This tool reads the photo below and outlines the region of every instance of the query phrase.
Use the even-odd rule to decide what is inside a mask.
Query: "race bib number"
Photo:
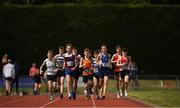
[[[54,70],[54,68],[49,68],[48,67],[47,72],[53,72]]]
[[[74,66],[74,61],[67,61],[67,66]]]
[[[91,69],[84,69],[84,72],[92,72]]]
[[[98,68],[95,67],[94,69],[94,73],[98,73]]]
[[[128,69],[128,65],[124,65],[123,67],[122,65],[122,70],[127,70]]]
[[[105,67],[109,67],[109,63],[102,63],[102,66]]]
[[[62,68],[63,66],[63,64],[58,64],[56,65],[58,68]]]

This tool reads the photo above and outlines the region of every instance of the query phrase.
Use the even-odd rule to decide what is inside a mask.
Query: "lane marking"
[[[41,108],[45,107],[50,104],[60,99],[58,98],[54,99],[54,100],[47,103],[39,107]]]
[[[93,108],[96,108],[96,106],[93,95],[91,95],[91,99],[93,104]]]

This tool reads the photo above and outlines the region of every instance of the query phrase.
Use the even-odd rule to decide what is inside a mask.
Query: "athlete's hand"
[[[45,79],[47,77],[47,73],[45,71],[44,76]]]
[[[109,67],[112,68],[112,66],[113,65],[109,64]]]
[[[99,65],[99,68],[103,67],[102,66],[101,62]]]
[[[83,64],[82,67],[85,67],[86,64]]]
[[[61,68],[57,70],[63,71],[63,68]]]
[[[119,66],[118,62],[117,64],[116,62],[115,66]]]
[[[77,68],[75,67],[71,68],[71,70],[73,71]]]
[[[34,77],[36,75],[34,74],[30,74],[30,77]]]
[[[92,66],[90,69],[93,73],[94,69]]]
[[[126,64],[127,63],[123,63],[122,66],[125,66]]]
[[[43,74],[43,72],[44,71],[40,70],[40,74]]]
[[[58,68],[56,69],[54,69],[55,74],[57,71],[58,73]]]

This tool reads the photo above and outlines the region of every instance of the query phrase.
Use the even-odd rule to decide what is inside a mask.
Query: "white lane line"
[[[58,98],[56,98],[56,99],[45,104],[39,107],[41,108],[45,107],[50,104],[60,99]]]
[[[96,106],[93,95],[91,95],[92,102],[93,104],[93,108],[96,108]]]
[[[4,105],[17,102],[27,100],[32,98],[34,97],[29,97],[25,99],[17,99],[19,100],[12,101],[5,103],[0,104],[0,105]],[[22,98],[24,98],[23,96]]]

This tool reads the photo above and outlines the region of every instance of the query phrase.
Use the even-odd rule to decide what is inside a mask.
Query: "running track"
[[[40,95],[42,96],[0,96],[0,107],[42,107],[40,108],[45,107],[89,107],[93,108],[100,107],[152,107],[148,105],[139,101],[138,101],[128,98],[115,99],[117,98],[113,95],[108,94],[105,100],[96,100],[94,95],[91,95],[91,99],[90,100],[86,100],[83,95],[77,95],[77,99],[75,100],[70,100],[66,98],[68,97],[64,97],[61,101],[57,95],[53,101],[49,101],[49,97],[44,95],[45,96]]]

